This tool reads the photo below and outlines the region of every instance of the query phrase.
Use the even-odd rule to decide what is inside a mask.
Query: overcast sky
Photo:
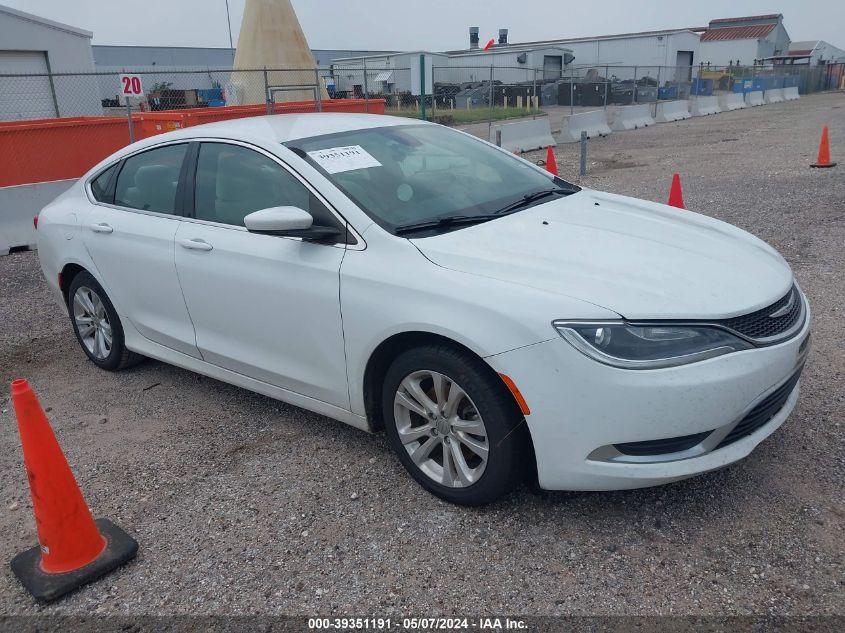
[[[792,41],[822,39],[845,49],[845,0],[701,0],[694,2],[673,1],[611,0],[571,2],[548,0],[292,0],[311,47],[323,49],[400,50],[449,50],[468,46],[468,26],[479,26],[482,43],[497,35],[499,28],[510,28],[510,42],[609,34],[706,25],[710,19],[781,12]],[[93,44],[224,47],[229,45],[225,0],[0,0],[2,4],[94,32]],[[236,41],[245,0],[229,0],[233,36]]]

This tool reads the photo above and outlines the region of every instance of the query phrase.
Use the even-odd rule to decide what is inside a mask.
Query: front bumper
[[[667,483],[717,469],[743,458],[785,421],[797,403],[799,388],[797,382],[777,412],[757,429],[726,445],[722,441],[753,409],[800,371],[809,350],[810,310],[798,335],[779,345],[738,352],[679,367],[651,370],[625,370],[603,365],[581,354],[560,337],[486,358],[495,371],[511,376],[526,400],[532,413],[526,417],[535,449],[540,487],[551,490],[607,490],[637,488]],[[615,446],[695,435],[706,435],[698,444],[682,451],[635,457],[621,454]]]

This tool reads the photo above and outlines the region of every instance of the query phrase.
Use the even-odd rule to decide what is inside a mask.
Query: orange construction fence
[[[0,122],[0,187],[78,178],[100,161],[130,143],[126,117],[89,116],[79,117]],[[137,140],[174,130],[217,121],[263,115],[268,111],[264,104],[253,105],[132,113],[133,129]],[[384,114],[385,100],[344,99],[322,101],[322,112],[340,112]],[[274,109],[275,114],[316,112],[315,101],[276,103]]]
[[[77,178],[105,157],[129,144],[127,120],[115,117],[94,116],[66,118],[0,122],[0,187]]]

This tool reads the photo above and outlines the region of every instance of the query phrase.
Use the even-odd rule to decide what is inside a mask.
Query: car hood
[[[569,296],[607,308],[629,319],[692,319],[733,317],[763,308],[785,295],[793,283],[791,270],[785,260],[765,242],[731,225],[692,212],[645,201],[585,190],[496,220],[439,235],[411,240],[431,262],[446,268],[532,287],[541,291]],[[578,318],[563,313],[555,318]]]

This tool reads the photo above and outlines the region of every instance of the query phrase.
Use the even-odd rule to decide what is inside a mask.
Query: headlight
[[[630,324],[622,322],[570,322],[556,321],[552,323],[561,336],[581,352],[599,362],[613,366],[628,369],[654,369],[682,365],[733,352],[754,348],[750,343],[726,331],[713,327],[701,326]]]

